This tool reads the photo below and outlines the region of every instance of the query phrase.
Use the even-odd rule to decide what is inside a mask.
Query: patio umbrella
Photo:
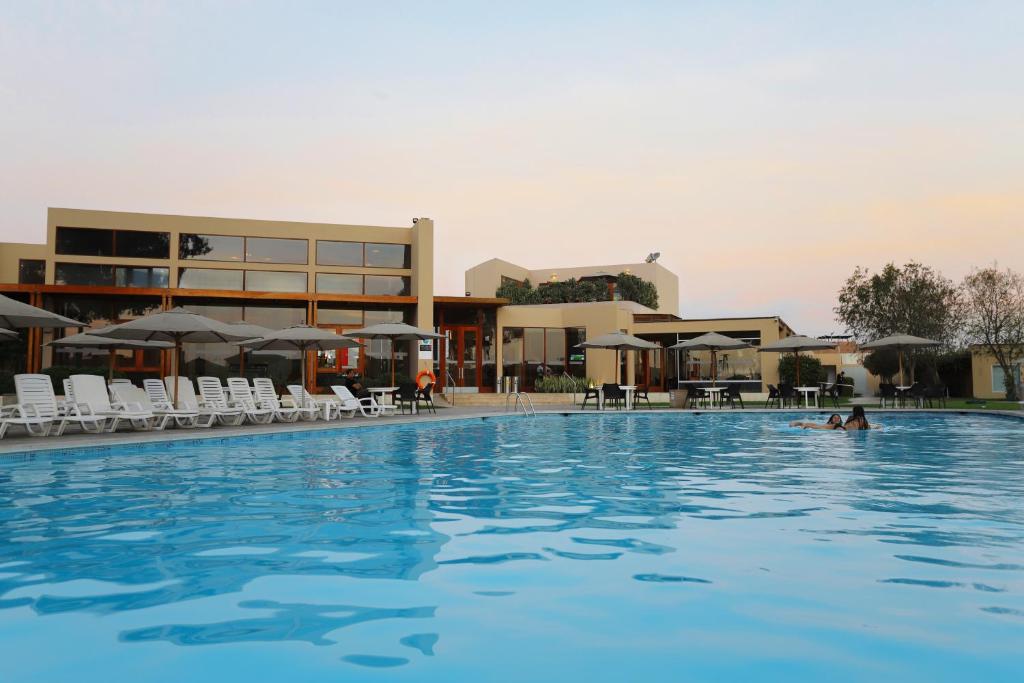
[[[776,342],[762,346],[757,350],[760,352],[774,352],[778,353],[791,352],[794,354],[796,367],[796,385],[800,387],[800,359],[799,355],[800,351],[834,349],[836,344],[800,335],[796,335],[781,339]]]
[[[749,343],[714,332],[709,332],[689,340],[683,341],[667,348],[672,349],[680,349],[685,351],[706,350],[711,351],[712,380],[712,386],[716,386],[717,378],[717,370],[716,355],[718,350],[726,350],[748,348],[752,347]]]
[[[12,330],[0,328],[0,337],[17,337],[18,333]]]
[[[168,311],[159,312],[105,329],[103,335],[110,338],[146,341],[165,341],[172,342],[174,346],[174,373],[176,377],[179,373],[181,344],[185,342],[204,343],[244,340],[246,336],[229,325],[179,307]],[[178,382],[175,382],[174,405],[178,404]]]
[[[48,328],[71,327],[85,327],[87,324],[15,300],[0,294],[0,327],[9,328]]]
[[[306,354],[310,349],[324,350],[359,347],[359,343],[336,334],[330,330],[304,325],[297,325],[277,331],[273,331],[261,338],[245,340],[237,343],[241,347],[247,347],[255,351],[266,350],[297,350],[301,352],[301,367],[302,387],[306,388]]]
[[[866,343],[860,346],[861,349],[872,350],[882,350],[886,349],[897,350],[899,355],[899,372],[901,381],[905,381],[903,374],[903,355],[904,349],[913,349],[940,346],[941,342],[934,340],[903,334],[899,334],[889,336]]]
[[[391,349],[391,384],[395,386],[395,358],[394,341],[411,341],[433,339],[441,339],[442,335],[403,323],[382,323],[346,332],[341,336],[354,339],[388,339],[392,340]]]
[[[167,342],[153,341],[142,341],[117,339],[101,336],[110,327],[90,333],[80,333],[49,342],[47,346],[70,348],[88,348],[107,349],[109,353],[108,366],[108,380],[113,379],[116,351],[120,349],[166,349],[173,348],[173,345]]]
[[[613,332],[596,337],[578,344],[576,348],[595,348],[616,350],[615,369],[615,382],[619,382],[620,364],[619,351],[651,350],[661,348],[656,344],[623,332]]]
[[[265,327],[249,323],[243,320],[228,323],[229,327],[240,334],[245,334],[247,339],[261,338],[274,331],[270,328]],[[240,349],[239,354],[239,375],[244,376],[245,363],[246,357],[244,349]]]

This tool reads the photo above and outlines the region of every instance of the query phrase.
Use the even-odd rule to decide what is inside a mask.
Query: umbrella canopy
[[[403,323],[382,323],[346,332],[343,336],[348,338],[373,339],[389,339],[393,341],[409,341],[433,339],[440,339],[444,336],[428,330],[422,329]],[[395,358],[394,343],[391,343],[391,384],[395,385]]]
[[[19,334],[16,332],[11,330],[0,328],[0,337],[15,337]]]
[[[612,332],[578,344],[577,348],[594,348],[616,350],[615,369],[615,377],[618,382],[620,366],[619,352],[633,350],[652,350],[661,348],[656,344],[622,332]]]
[[[108,379],[113,379],[115,352],[119,349],[166,349],[173,348],[173,344],[167,342],[128,340],[99,336],[110,327],[98,330],[93,333],[80,333],[49,342],[47,346],[71,348],[92,348],[105,349],[109,350]]]
[[[716,355],[718,350],[744,349],[752,347],[749,343],[714,332],[709,332],[689,340],[685,340],[667,348],[678,349],[686,351],[707,350],[711,351],[712,361],[711,365],[712,371],[712,386],[716,385],[717,379],[717,370]]]
[[[273,329],[250,323],[242,320],[228,323],[228,326],[241,334],[246,334],[250,339],[263,337],[268,334],[273,333]],[[244,376],[246,356],[244,349],[238,353],[239,371],[240,375]]]
[[[0,294],[0,327],[11,328],[48,328],[71,327],[85,327],[87,324],[15,300]]]
[[[796,385],[800,386],[800,365],[799,354],[801,351],[835,349],[835,344],[801,335],[794,335],[760,347],[758,352],[773,352],[780,353],[791,352],[795,355],[796,373]]]
[[[860,346],[861,349],[868,350],[897,350],[899,355],[899,371],[901,381],[904,381],[903,372],[903,353],[905,349],[911,349],[941,346],[941,342],[925,338],[904,334],[898,334],[889,336],[866,343]]]
[[[244,340],[237,344],[241,347],[248,347],[255,351],[266,350],[299,350],[302,355],[300,363],[303,389],[306,387],[306,354],[310,349],[324,350],[359,347],[360,343],[339,335],[330,330],[304,325],[299,325],[272,332],[260,338]]]

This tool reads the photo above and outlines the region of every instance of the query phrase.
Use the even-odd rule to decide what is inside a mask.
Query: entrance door
[[[439,383],[443,386],[448,383],[449,379],[454,382],[455,387],[460,388],[479,391],[480,387],[480,369],[478,360],[480,356],[480,344],[481,340],[479,326],[453,326],[445,328],[445,366],[442,370],[443,378],[439,377]]]
[[[660,348],[655,350],[636,352],[637,360],[635,380],[638,385],[647,386],[650,391],[663,391],[663,368],[664,350]]]

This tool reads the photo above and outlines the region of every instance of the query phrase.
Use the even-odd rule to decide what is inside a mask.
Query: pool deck
[[[24,455],[97,448],[105,449],[118,446],[257,437],[262,435],[300,433],[305,432],[430,423],[441,423],[466,419],[493,417],[509,417],[514,414],[488,407],[454,407],[439,410],[437,414],[400,415],[378,418],[359,417],[341,420],[288,423],[275,423],[268,425],[218,426],[206,429],[171,429],[160,431],[119,431],[115,433],[92,434],[76,431],[66,432],[60,437],[30,437],[19,429],[0,440],[0,456],[17,454]],[[670,413],[691,414],[802,413],[809,416],[827,414],[836,411],[820,408],[779,410],[758,408],[727,410],[705,409],[685,410],[663,409],[633,410],[638,414],[650,413],[665,414]],[[935,413],[1001,416],[1024,420],[1024,411],[1012,411],[977,409],[876,409],[871,414],[926,414]],[[582,411],[574,406],[568,405],[564,407],[546,406],[536,414],[579,415],[624,414],[624,411]]]

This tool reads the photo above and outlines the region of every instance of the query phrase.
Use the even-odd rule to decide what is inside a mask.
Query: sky
[[[957,281],[973,268],[992,263],[1024,271],[1024,3],[1017,2],[466,2],[62,2],[0,0],[0,241],[43,242],[48,206],[250,218],[407,226],[419,215],[435,219],[435,293],[462,295],[464,270],[494,256],[534,269],[638,261],[651,252],[680,277],[680,314],[689,318],[779,314],[801,334],[841,333],[832,311],[838,289],[855,268],[919,260]]]

